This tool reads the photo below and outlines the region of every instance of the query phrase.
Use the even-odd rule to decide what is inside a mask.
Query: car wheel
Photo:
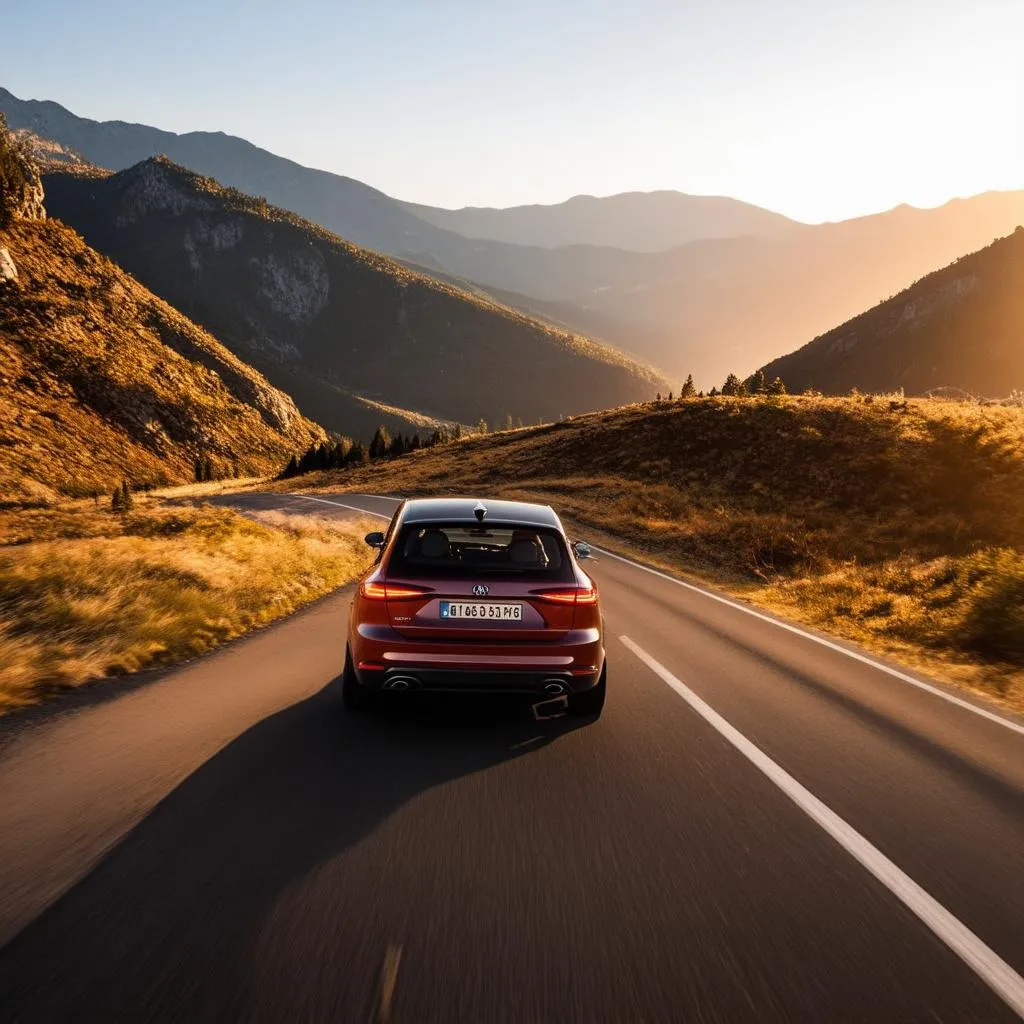
[[[574,716],[599,717],[603,709],[606,695],[607,671],[606,661],[596,685],[589,690],[573,695],[570,699],[570,711]]]
[[[370,710],[373,706],[375,694],[360,684],[356,677],[350,652],[347,648],[342,679],[342,700],[346,710],[354,712],[362,712]]]

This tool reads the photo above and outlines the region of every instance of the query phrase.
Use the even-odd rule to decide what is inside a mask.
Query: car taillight
[[[360,593],[363,597],[373,600],[393,600],[414,599],[432,592],[430,588],[417,587],[405,584],[397,584],[373,579],[369,579],[362,582],[360,586]]]
[[[597,603],[597,592],[595,587],[576,587],[572,588],[553,589],[535,592],[532,596],[541,601],[555,604],[572,605],[591,605]]]

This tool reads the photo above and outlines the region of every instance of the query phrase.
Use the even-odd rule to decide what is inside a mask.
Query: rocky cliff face
[[[44,193],[38,170],[22,143],[7,128],[6,123],[0,115],[0,225],[6,225],[20,219],[33,220],[45,220],[46,213],[43,203]]]

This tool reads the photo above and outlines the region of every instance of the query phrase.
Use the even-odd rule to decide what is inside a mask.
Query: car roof
[[[478,522],[474,510],[481,503],[487,510],[484,523],[506,523],[548,526],[560,529],[561,524],[553,509],[549,506],[532,503],[482,498],[429,498],[407,500],[403,510],[402,523],[439,522]]]

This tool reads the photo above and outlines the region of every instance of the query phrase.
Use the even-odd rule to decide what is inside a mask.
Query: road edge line
[[[1019,1016],[1024,1018],[1024,978],[973,932],[862,835],[780,766],[660,663],[626,636],[618,637],[628,649],[801,809],[916,916],[925,926],[949,948]]]
[[[595,545],[591,545],[594,550],[739,611],[883,672],[891,676],[1020,734],[1024,736],[1024,725],[973,703],[861,653],[850,649],[836,642],[764,613],[721,595]]]

